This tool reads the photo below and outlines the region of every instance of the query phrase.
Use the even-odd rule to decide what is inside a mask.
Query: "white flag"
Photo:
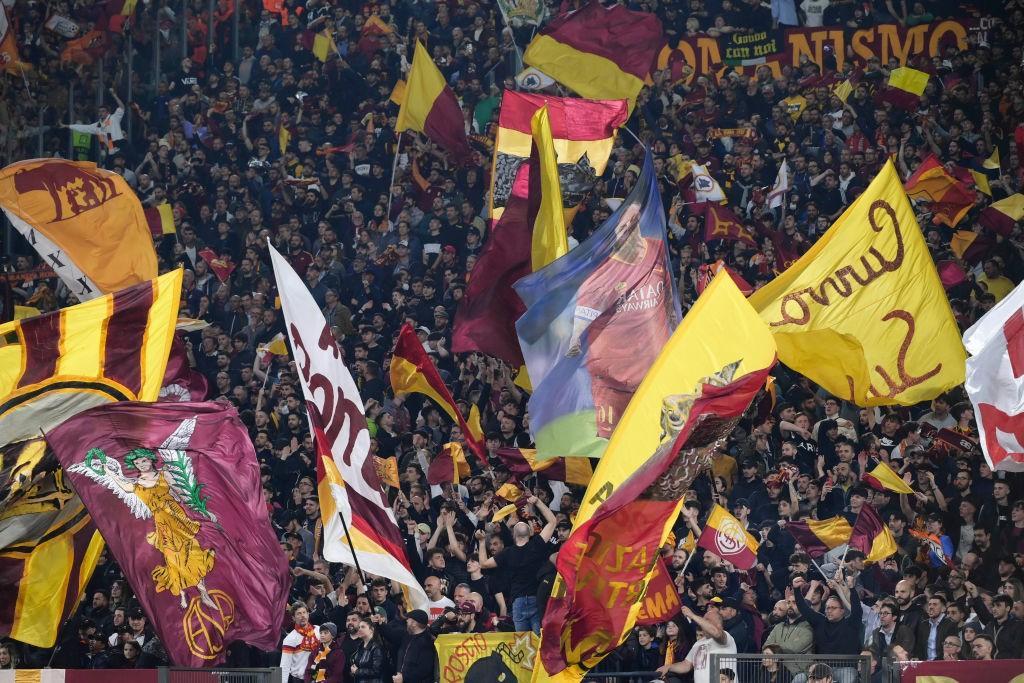
[[[967,360],[967,367],[965,387],[974,407],[981,447],[992,470],[1024,471],[1024,285],[1020,285],[964,333],[963,342],[971,356]]]
[[[357,554],[360,567],[367,573],[388,578],[404,585],[410,609],[426,609],[427,597],[409,567],[403,538],[381,486],[373,460],[369,456],[370,438],[364,414],[364,407],[353,378],[343,362],[327,322],[303,281],[271,244],[269,248],[288,331],[300,376],[317,453],[317,481],[324,531],[324,558],[330,562],[341,562],[354,567],[353,548]],[[342,516],[347,524],[348,538],[342,523]]]
[[[710,174],[704,165],[692,164],[691,169],[696,202],[719,202],[725,199],[724,193],[720,185]]]
[[[778,172],[774,185],[768,195],[768,209],[774,209],[780,207],[785,201],[785,195],[791,190],[789,169],[787,161],[783,160]]]
[[[523,90],[532,91],[540,91],[557,83],[553,78],[536,68],[531,66],[523,70],[516,75],[515,80],[517,87]]]

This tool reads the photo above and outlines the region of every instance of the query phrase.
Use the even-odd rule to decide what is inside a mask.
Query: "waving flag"
[[[890,405],[912,405],[931,398],[963,382],[965,353],[957,339],[959,332],[939,277],[892,161],[888,162],[866,189],[813,246],[780,276],[754,293],[749,300],[769,324],[777,340],[781,361],[834,394],[863,406]]]
[[[863,482],[877,490],[886,490],[911,495],[914,493],[913,489],[885,462],[880,461],[873,469],[865,473],[863,477]]]
[[[564,456],[600,456],[631,397],[682,317],[668,255],[665,218],[649,154],[638,182],[623,204],[589,239],[567,255],[517,282],[514,288],[528,308],[515,326],[534,389],[529,401],[530,425],[540,458]]]
[[[539,69],[585,98],[604,99],[627,99],[631,109],[650,72],[664,41],[660,20],[653,13],[633,11],[620,4],[606,9],[597,0],[593,0],[581,9],[567,13],[553,20],[531,41],[523,56],[524,63]]]
[[[865,554],[867,562],[880,562],[898,551],[898,547],[894,537],[888,526],[881,519],[873,506],[866,503],[861,507],[851,533],[849,544],[850,548],[859,550]]]
[[[962,183],[950,175],[934,155],[927,157],[904,184],[905,191],[911,199],[928,202],[933,213],[933,222],[955,227],[973,206],[975,201],[975,194]]]
[[[1009,237],[1017,221],[1024,217],[1024,194],[1016,193],[1005,198],[995,202],[983,209],[978,218],[978,223],[991,230],[1005,237]]]
[[[758,543],[754,537],[746,531],[738,520],[722,507],[715,504],[697,541],[697,545],[709,551],[743,571],[751,569],[757,562]]]
[[[967,361],[967,376],[965,387],[975,410],[981,445],[989,466],[994,470],[1024,471],[1024,285],[1019,285],[963,334],[963,342],[971,355]]]
[[[148,403],[124,402],[89,409],[47,433],[47,440],[89,510],[175,665],[207,668],[225,661],[230,643],[239,639],[263,650],[273,650],[278,644],[292,578],[268,517],[261,486],[259,464],[245,428],[232,405],[225,403]]]
[[[497,449],[496,455],[509,470],[515,479],[523,482],[528,476],[539,474],[548,479],[586,487],[591,479],[594,472],[588,458],[552,458],[538,461],[536,449],[502,447]]]
[[[469,447],[483,463],[488,467],[484,435],[478,419],[472,424],[468,423],[459,410],[448,388],[443,381],[436,367],[424,349],[411,325],[407,323],[401,328],[390,365],[390,381],[395,394],[419,393],[428,397],[458,424]]]
[[[157,260],[148,221],[139,200],[121,175],[98,168],[90,162],[71,162],[59,159],[35,159],[16,163],[0,171],[0,206],[13,225],[80,300],[86,300],[155,278],[157,274]]]
[[[46,456],[39,430],[49,430],[92,406],[123,400],[156,400],[163,381],[179,304],[181,269],[150,281],[74,306],[0,326],[0,338],[12,340],[0,347],[0,578],[0,634],[40,647],[53,647],[61,625],[77,605],[104,545],[81,501],[61,470]]]
[[[465,297],[460,304],[454,323],[452,349],[456,352],[479,351],[502,359],[518,368],[524,361],[516,338],[514,324],[526,308],[511,287],[515,282],[532,271],[533,226],[529,216],[536,211],[528,200],[532,167],[540,162],[538,157],[530,164],[534,142],[532,130],[533,117],[542,106],[547,106],[553,145],[556,151],[565,224],[569,225],[578,205],[593,188],[596,178],[604,172],[614,141],[615,130],[626,118],[625,102],[595,102],[506,91],[503,98],[496,141],[491,190],[493,227],[471,275]],[[539,192],[531,196],[534,202],[539,201]]]
[[[430,139],[452,154],[457,161],[464,162],[471,156],[462,109],[454,92],[447,84],[426,48],[417,39],[412,65],[409,72],[396,126],[397,131],[412,130],[422,132]]]
[[[757,243],[752,231],[745,227],[742,220],[726,207],[712,202],[707,202],[703,204],[705,208],[704,215],[705,228],[704,241],[720,240],[737,241],[756,248]]]
[[[836,516],[823,520],[817,520],[809,519],[801,521],[791,521],[786,523],[786,529],[803,548],[811,558],[821,557],[829,551],[848,542],[852,533],[852,527],[844,516]]]
[[[358,553],[360,565],[366,572],[388,578],[402,585],[412,609],[426,607],[427,598],[409,565],[403,540],[370,454],[370,438],[364,414],[364,407],[353,378],[342,361],[329,326],[318,306],[301,279],[283,256],[271,245],[269,251],[278,284],[289,336],[301,378],[311,429],[316,444],[318,493],[324,527],[324,558],[330,562],[341,562],[354,566],[354,553]],[[346,539],[341,516],[346,522],[351,544]]]
[[[683,494],[700,471],[709,466],[711,454],[730,433],[759,390],[775,362],[775,347],[771,333],[724,272],[705,291],[659,354],[620,421],[586,491],[569,539],[561,548],[556,562],[558,573],[543,621],[542,640],[534,681],[578,681],[627,637],[638,617],[652,572],[683,501]]]

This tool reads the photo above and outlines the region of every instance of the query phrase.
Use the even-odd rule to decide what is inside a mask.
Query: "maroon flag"
[[[267,651],[277,648],[291,581],[288,566],[272,530],[261,490],[259,466],[248,435],[234,408],[226,403],[156,403],[124,402],[100,406],[81,413],[47,433],[46,438],[103,536],[176,665],[194,667],[214,666],[224,661],[228,644],[240,640]]]
[[[179,330],[173,337],[170,354],[158,400],[162,402],[178,402],[201,401],[205,399],[208,391],[208,382],[205,376],[191,367],[183,335]]]

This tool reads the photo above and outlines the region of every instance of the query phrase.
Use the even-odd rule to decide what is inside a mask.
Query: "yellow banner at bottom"
[[[525,683],[531,679],[538,642],[536,634],[530,632],[497,632],[469,634],[447,634],[439,636],[435,642],[438,658],[441,683],[492,683],[499,680],[505,683]]]

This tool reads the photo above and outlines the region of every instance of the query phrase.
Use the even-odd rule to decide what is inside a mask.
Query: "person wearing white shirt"
[[[99,118],[97,122],[88,124],[73,123],[69,125],[61,123],[61,126],[77,132],[90,133],[99,137],[101,145],[109,155],[119,149],[118,143],[126,138],[121,126],[121,122],[125,112],[125,106],[116,93],[114,89],[110,87],[109,91],[119,105],[112,114],[107,106],[101,105],[99,109]]]
[[[693,671],[694,683],[712,683],[712,673],[710,669],[711,655],[716,653],[727,654],[736,654],[737,648],[734,639],[722,626],[722,621],[717,608],[713,603],[709,603],[708,610],[704,617],[700,617],[684,604],[681,611],[684,616],[696,625],[698,639],[682,661],[658,668],[657,673],[663,678],[670,673],[685,674]],[[714,680],[717,681],[717,672],[714,672]]]

